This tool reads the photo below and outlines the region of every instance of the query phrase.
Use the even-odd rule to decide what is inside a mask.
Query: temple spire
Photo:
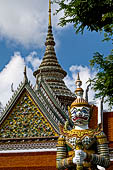
[[[61,102],[62,104],[64,101],[64,97],[65,99],[65,103],[66,107],[71,104],[75,97],[75,94],[72,94],[71,92],[66,86],[63,80],[63,79],[67,74],[63,69],[59,63],[56,56],[55,47],[54,49],[55,44],[54,37],[52,31],[51,14],[51,0],[48,0],[49,5],[48,16],[49,21],[48,26],[48,30],[46,38],[45,46],[46,46],[45,52],[41,63],[37,70],[36,71],[35,70],[33,74],[36,78],[36,85],[38,88],[41,81],[41,78],[42,76],[44,81],[45,79],[49,86]]]
[[[62,68],[59,63],[57,59],[54,47],[55,45],[54,37],[52,31],[51,16],[51,0],[49,0],[49,16],[48,31],[47,33],[45,45],[46,47],[45,53],[42,61],[38,69],[33,73],[36,78],[37,76],[37,79],[40,75],[40,69],[42,74],[42,76],[47,78],[50,79],[51,75],[53,79],[54,75],[53,77],[52,73],[56,75],[54,76],[62,79],[68,74],[62,69]]]
[[[49,0],[49,26],[51,26],[51,0]]]

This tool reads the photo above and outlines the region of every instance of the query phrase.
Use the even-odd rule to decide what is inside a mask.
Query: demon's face
[[[90,116],[90,108],[84,106],[82,107],[75,107],[70,110],[71,114],[71,118],[75,126],[76,125],[84,125],[88,124],[88,123]]]

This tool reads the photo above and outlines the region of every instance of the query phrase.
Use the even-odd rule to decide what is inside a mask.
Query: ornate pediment
[[[0,127],[0,138],[22,138],[37,137],[56,136],[58,136],[54,129],[50,123],[38,107],[38,106],[27,91],[28,90],[24,90],[22,94],[20,96],[13,108],[10,111],[7,116],[2,123]]]

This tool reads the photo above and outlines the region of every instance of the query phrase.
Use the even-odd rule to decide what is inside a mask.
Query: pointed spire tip
[[[78,83],[80,87],[82,85],[82,81],[80,80],[80,76],[78,71],[77,75],[77,79],[75,84],[78,85]]]
[[[77,74],[77,80],[80,80],[79,71]]]
[[[51,26],[51,0],[49,0],[49,26]]]

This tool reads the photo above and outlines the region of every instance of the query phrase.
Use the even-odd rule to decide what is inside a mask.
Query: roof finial
[[[13,83],[11,85],[11,91],[14,92]]]
[[[49,0],[49,26],[51,26],[51,0]]]
[[[26,65],[24,68],[24,73],[23,71],[24,75],[24,81],[25,83],[29,81],[28,80],[26,72]]]

